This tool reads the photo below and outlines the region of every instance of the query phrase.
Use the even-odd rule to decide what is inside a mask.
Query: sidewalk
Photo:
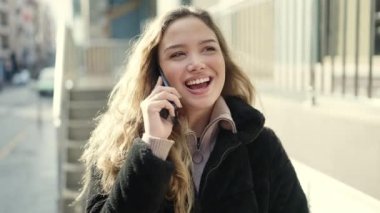
[[[373,198],[345,184],[309,167],[293,159],[292,161],[303,188],[308,198],[311,213],[342,213],[340,212],[349,213],[380,213],[380,201]]]
[[[317,105],[311,106],[308,100],[295,97],[289,97],[279,94],[268,94],[261,94],[263,112],[266,118],[266,125],[273,129],[282,142],[289,156],[318,171],[352,187],[380,201],[380,134],[379,130],[380,122],[380,105],[369,100],[329,97],[318,96]],[[332,191],[327,188],[325,194],[330,195]]]
[[[0,181],[1,185],[0,198],[0,213],[53,213],[57,212],[57,199],[58,195],[57,174],[57,152],[56,131],[52,123],[51,99],[40,99],[40,112],[38,113],[36,93],[27,87],[15,87],[8,90],[0,96]]]

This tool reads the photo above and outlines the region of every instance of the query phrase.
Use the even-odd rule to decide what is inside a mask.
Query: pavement
[[[380,147],[379,139],[380,111],[379,103],[374,100],[368,100],[318,96],[317,105],[312,106],[308,98],[293,96],[288,97],[284,94],[278,94],[262,93],[258,105],[260,110],[266,115],[266,125],[272,128],[280,138],[285,149],[291,158],[302,186],[308,198],[312,213],[333,213],[340,212],[349,213],[353,212],[368,213],[380,213],[379,185]]]
[[[0,194],[0,212],[15,213],[53,213],[57,212],[57,200],[58,196],[57,179],[57,146],[54,127],[52,123],[52,99],[40,99],[35,92],[27,85],[25,86],[5,88],[0,94],[0,183],[1,187]]]
[[[295,168],[302,187],[307,197],[311,213],[362,213],[380,213],[380,201],[340,181],[306,165],[292,158],[292,162]]]

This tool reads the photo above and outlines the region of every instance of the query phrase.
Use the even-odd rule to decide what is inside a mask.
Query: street
[[[24,86],[7,86],[0,94],[0,182],[1,186],[0,195],[0,212],[19,213],[52,213],[57,212],[57,154],[55,132],[52,122],[52,98],[40,98],[34,90],[29,85]]]

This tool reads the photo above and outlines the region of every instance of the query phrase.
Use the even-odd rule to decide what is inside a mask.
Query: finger
[[[175,89],[177,88],[171,87],[167,87],[167,89],[171,94],[175,94],[178,98],[181,98],[182,97],[180,93]]]
[[[179,97],[174,94],[166,92],[167,91],[162,91],[158,93],[153,95],[151,98],[151,100],[168,100],[174,102],[176,106],[180,107],[181,109],[182,107],[182,105],[179,99]]]
[[[155,87],[160,86],[163,84],[163,81],[161,76],[159,76],[157,80],[156,85]]]
[[[165,106],[165,108],[169,110],[171,117],[175,117],[176,116],[175,111],[175,107],[168,101],[166,101]]]
[[[157,87],[157,93],[164,91],[165,91],[172,94],[176,95],[179,99],[180,98],[182,97],[178,91],[173,87],[162,86],[158,86],[160,87]]]
[[[163,109],[165,108],[165,109],[169,110],[169,112],[170,116],[175,117],[175,109],[173,105],[167,100],[157,100],[152,102],[151,101],[151,105],[155,112],[159,112]]]
[[[153,89],[154,90],[155,90],[161,86],[162,86],[163,82],[161,76],[159,76],[155,85]]]
[[[160,91],[162,90],[158,89],[161,87],[162,83],[162,78],[159,76],[154,87],[153,88],[151,92],[147,97],[147,99],[150,99],[151,96]]]

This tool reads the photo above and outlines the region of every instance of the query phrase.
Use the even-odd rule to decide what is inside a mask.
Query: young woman
[[[193,212],[243,212],[262,213],[266,212],[301,213],[308,212],[307,202],[292,165],[278,139],[272,130],[264,127],[264,116],[250,105],[254,98],[254,90],[246,75],[232,60],[222,35],[207,12],[190,7],[182,7],[164,15],[148,26],[132,51],[125,74],[113,89],[106,112],[100,117],[82,158],[87,168],[84,190],[87,194],[86,212],[116,212],[133,213],[174,212],[178,213]],[[166,118],[164,111],[169,114]]]

